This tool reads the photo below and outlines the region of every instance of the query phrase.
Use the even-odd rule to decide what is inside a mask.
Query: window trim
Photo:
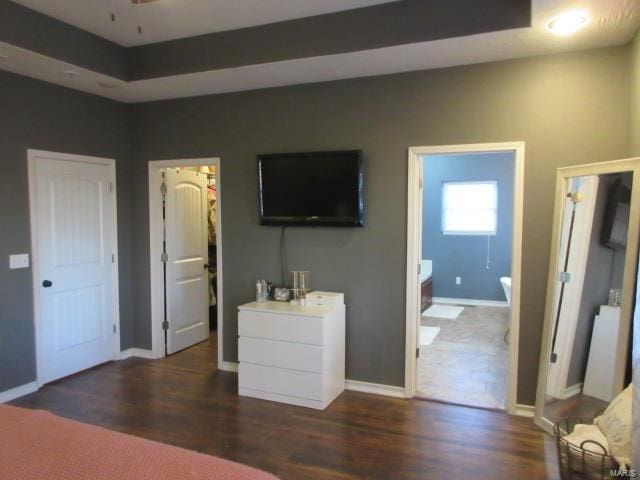
[[[443,181],[441,189],[441,233],[445,236],[496,236],[498,231],[498,217],[499,195],[499,184],[498,180],[468,180],[466,181]],[[452,185],[467,185],[471,184],[476,185],[482,184],[495,185],[495,199],[496,197],[495,214],[496,218],[494,230],[471,231],[465,230],[445,230],[445,220],[447,208],[445,202],[445,184]]]

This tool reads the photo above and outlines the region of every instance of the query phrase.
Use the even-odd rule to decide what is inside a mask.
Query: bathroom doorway
[[[413,256],[417,270],[414,277],[408,265],[407,344],[415,355],[408,365],[407,378],[411,396],[437,401],[482,408],[515,411],[515,398],[518,338],[520,254],[522,202],[522,144],[495,144],[416,149],[410,149],[410,166],[417,175],[417,188],[410,189],[409,226],[409,257]],[[418,300],[412,309],[408,308],[416,296]]]

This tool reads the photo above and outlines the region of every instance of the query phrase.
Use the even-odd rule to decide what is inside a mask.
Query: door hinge
[[[564,283],[569,283],[571,279],[571,274],[568,272],[560,272],[558,278],[559,282]]]
[[[421,263],[418,263],[417,267],[418,277],[421,273]]]
[[[551,352],[550,361],[552,363],[556,363],[557,361],[557,357],[558,357],[557,353],[553,352],[552,354]]]
[[[162,195],[166,195],[167,193],[167,185],[164,183],[162,183],[160,187],[160,190]]]
[[[114,325],[113,323],[113,333],[115,334],[117,330],[116,327],[115,323]]]
[[[420,350],[419,348],[416,348],[416,358],[419,358]]]
[[[112,263],[115,263],[115,255],[113,254],[111,254],[111,259]]]
[[[109,182],[108,185],[109,193],[113,193],[113,182]]]
[[[162,253],[161,256],[161,262],[165,263],[168,262],[168,254],[166,253]]]
[[[168,330],[169,328],[169,322],[165,320],[164,322],[163,320],[162,326],[163,330]]]

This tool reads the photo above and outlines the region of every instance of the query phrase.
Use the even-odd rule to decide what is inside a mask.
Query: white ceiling
[[[126,102],[140,102],[308,83],[463,65],[627,44],[640,25],[640,0],[534,0],[532,27],[348,53],[292,60],[129,82],[119,80],[7,44],[0,43],[0,68],[20,74],[83,91]],[[569,37],[558,37],[547,31],[546,26],[553,16],[570,7],[579,7],[588,13],[590,20],[584,29]],[[72,77],[64,73],[69,70],[76,72]]]
[[[127,47],[188,37],[203,34],[254,26],[386,3],[398,0],[158,0],[150,3],[136,5],[130,0],[12,0],[17,3]],[[110,19],[112,11],[115,16],[115,22]],[[142,28],[142,33],[138,33],[138,26]]]

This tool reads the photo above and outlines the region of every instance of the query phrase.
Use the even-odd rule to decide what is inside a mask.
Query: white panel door
[[[547,394],[560,399],[566,398],[571,392],[572,385],[567,385],[570,364],[581,303],[585,274],[588,261],[591,236],[598,191],[599,177],[594,175],[568,179],[566,188],[567,192],[576,196],[566,196],[563,214],[559,253],[556,274],[551,352],[547,382]],[[561,281],[561,275],[564,271],[570,275],[567,282]]]
[[[38,381],[42,384],[117,358],[119,354],[119,343],[114,285],[115,257],[115,184],[114,165],[105,159],[104,164],[70,160],[77,157],[62,154],[30,152],[33,178],[32,186],[36,220],[35,243],[37,254],[37,276],[36,280],[38,321]]]
[[[165,208],[166,249],[167,256],[166,269],[166,318],[168,322],[167,335],[167,353],[171,354],[209,338],[209,324],[208,299],[209,283],[207,264],[208,258],[207,205],[207,178],[205,174],[187,170],[168,169],[164,171],[166,187]]]

